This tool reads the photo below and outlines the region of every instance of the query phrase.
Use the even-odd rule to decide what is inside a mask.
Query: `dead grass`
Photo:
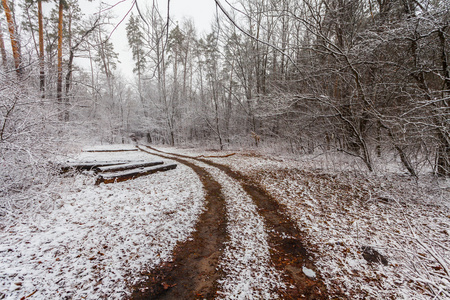
[[[443,202],[442,191],[426,178],[420,184],[408,177],[395,175],[382,177],[356,176],[352,173],[328,174],[289,168],[266,171],[256,168],[247,173],[268,192],[286,206],[291,218],[295,219],[299,228],[308,234],[308,239],[330,290],[340,294],[343,290],[350,299],[364,298],[383,299],[440,297],[450,292],[447,270],[450,245],[449,240],[449,209]]]

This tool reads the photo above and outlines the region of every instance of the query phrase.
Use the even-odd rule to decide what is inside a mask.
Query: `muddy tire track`
[[[241,183],[243,188],[250,196],[258,208],[258,212],[262,215],[265,220],[269,236],[269,244],[272,249],[271,254],[271,259],[275,267],[285,275],[287,290],[277,291],[282,299],[329,299],[330,297],[319,271],[316,268],[309,252],[305,246],[304,237],[305,235],[289,217],[286,212],[286,208],[265,192],[263,188],[252,182],[250,178],[236,171],[227,166],[212,162],[206,159],[165,152],[146,146],[154,151],[169,154],[174,156],[197,160],[217,168],[224,172],[230,177]],[[314,271],[316,275],[316,278],[309,278],[303,271],[303,266]]]
[[[141,150],[150,154],[177,161],[190,167],[200,178],[206,192],[205,198],[206,204],[206,209],[200,216],[191,239],[180,244],[174,249],[174,257],[172,261],[166,262],[151,272],[144,274],[148,276],[148,280],[132,287],[133,292],[129,299],[211,299],[215,297],[217,289],[217,281],[223,275],[219,268],[219,260],[222,255],[227,236],[226,229],[227,225],[225,207],[225,201],[222,195],[220,184],[215,180],[203,169],[183,159],[170,157],[158,153],[150,152],[140,148]]]

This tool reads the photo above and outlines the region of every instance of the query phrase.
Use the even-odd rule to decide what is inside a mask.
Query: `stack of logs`
[[[83,170],[92,171],[97,174],[97,178],[95,184],[98,185],[101,183],[111,183],[124,181],[155,173],[161,171],[165,171],[174,169],[178,166],[175,164],[166,164],[162,161],[144,162],[146,161],[91,161],[87,162],[69,162],[64,166],[62,167],[62,171],[66,172],[70,170]]]

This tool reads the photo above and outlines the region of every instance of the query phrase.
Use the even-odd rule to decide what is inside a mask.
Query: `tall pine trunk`
[[[7,0],[2,0],[2,2],[5,13],[9,31],[14,61],[17,74],[20,75],[21,73],[20,65],[21,63],[21,58],[19,45],[15,31],[14,21],[13,20],[11,11],[8,5]]]

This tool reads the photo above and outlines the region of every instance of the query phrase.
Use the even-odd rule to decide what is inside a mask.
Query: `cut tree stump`
[[[64,173],[72,169],[81,170],[91,170],[100,167],[116,165],[120,165],[132,163],[136,163],[143,162],[143,160],[137,161],[125,160],[121,160],[123,161],[90,161],[68,162],[64,165],[61,166],[61,172]]]
[[[143,168],[163,164],[163,161],[156,161],[152,162],[144,162],[138,163],[134,162],[125,164],[106,166],[97,167],[93,170],[98,173],[101,172],[101,173],[108,172],[114,172],[128,170],[140,168]]]
[[[140,168],[127,171],[120,172],[108,174],[103,174],[98,176],[95,185],[99,185],[101,183],[105,183],[105,184],[124,181],[155,173],[161,171],[165,171],[174,169],[178,166],[175,164],[170,164],[166,165],[158,165],[150,167],[144,168]]]

